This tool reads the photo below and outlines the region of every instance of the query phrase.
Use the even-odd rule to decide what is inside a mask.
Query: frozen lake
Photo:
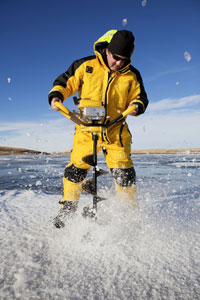
[[[129,300],[164,299],[200,299],[200,155],[180,154],[182,155],[132,155],[137,175],[137,189],[140,211],[135,212],[127,208],[124,202],[119,203],[114,195],[114,187],[111,175],[98,177],[100,195],[107,196],[108,200],[98,203],[98,218],[97,222],[84,219],[81,214],[83,206],[93,202],[91,196],[83,192],[77,215],[74,219],[69,221],[64,229],[54,229],[51,222],[52,218],[56,215],[59,208],[58,202],[61,198],[62,192],[62,179],[64,168],[69,160],[69,156],[0,156],[0,239],[1,243],[0,268],[0,300],[25,299],[65,299],[69,300],[84,299],[125,299]],[[103,156],[98,156],[99,167],[106,169]]]

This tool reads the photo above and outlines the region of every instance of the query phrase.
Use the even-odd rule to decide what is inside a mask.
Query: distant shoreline
[[[167,148],[159,148],[157,149],[151,149],[133,150],[130,152],[133,154],[185,154],[200,154],[200,148],[173,148],[175,149]]]
[[[28,155],[33,154],[31,155],[36,155],[40,154],[49,155],[50,153],[34,150],[24,148],[8,147],[0,146],[0,155]]]
[[[165,148],[160,148],[156,149],[146,149],[136,150],[132,150],[131,153],[136,155],[138,154],[142,154],[146,155],[151,154],[195,154],[200,154],[200,148],[177,148],[173,149]],[[67,154],[71,153],[71,151],[59,152],[55,152],[51,153],[34,150],[24,148],[8,147],[0,146],[0,155],[47,155],[60,155]]]

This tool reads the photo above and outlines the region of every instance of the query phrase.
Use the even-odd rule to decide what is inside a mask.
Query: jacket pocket
[[[124,147],[130,145],[132,138],[132,136],[127,124],[127,123],[123,124],[122,124],[119,131],[119,139],[121,147]]]

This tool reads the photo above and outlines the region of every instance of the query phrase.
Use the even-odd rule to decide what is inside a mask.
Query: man
[[[54,82],[54,86],[49,94],[49,102],[53,110],[59,110],[55,105],[55,101],[62,102],[67,98],[73,95],[78,91],[81,99],[87,98],[92,101],[96,101],[105,107],[106,115],[105,120],[111,121],[122,113],[126,109],[130,106],[136,105],[136,109],[134,109],[130,115],[137,116],[145,112],[148,102],[147,97],[139,71],[130,65],[130,59],[134,49],[134,37],[131,31],[124,30],[110,30],[101,37],[94,45],[94,49],[95,55],[87,57],[74,61],[67,71],[59,76]],[[136,176],[132,161],[130,157],[131,151],[131,134],[126,123],[122,120],[109,127],[104,134],[99,136],[98,145],[98,151],[102,149],[108,167],[114,178],[117,192],[119,198],[127,199],[133,207],[137,207],[137,201],[135,196],[136,182]],[[70,162],[65,169],[63,181],[64,192],[62,201],[60,202],[61,208],[57,216],[54,220],[54,225],[59,228],[64,226],[63,217],[67,215],[71,215],[76,211],[82,188],[82,183],[91,167],[81,159],[86,156],[92,153],[93,146],[92,135],[87,132],[83,132],[77,124],[73,142],[73,147]]]

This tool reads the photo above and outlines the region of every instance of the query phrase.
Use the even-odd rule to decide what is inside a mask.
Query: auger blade
[[[82,213],[83,217],[92,219],[97,220],[97,208],[92,207],[88,205],[89,206],[87,206],[83,208],[83,212]],[[97,202],[97,203],[104,200],[107,200],[107,198],[105,198],[97,196],[96,200]]]
[[[82,188],[84,191],[93,195],[95,194],[94,184],[93,182],[93,178],[88,178],[90,179],[85,180],[82,185]],[[102,169],[98,169],[100,170],[96,171],[96,175],[97,177],[103,175],[107,174],[109,172]]]
[[[94,195],[95,193],[93,182],[93,178],[90,178],[86,180],[82,185],[82,189],[86,192],[91,194]]]
[[[108,199],[103,197],[97,196],[97,203],[103,201]]]
[[[97,178],[99,176],[108,174],[109,172],[103,169],[98,169],[96,172]]]
[[[82,184],[82,189],[86,192],[90,194],[95,195],[95,191],[92,178],[90,179],[89,179],[85,182]],[[99,202],[103,200],[105,200],[108,198],[102,198],[104,197],[97,196],[97,202]]]
[[[94,158],[93,154],[85,156],[81,159],[84,161],[84,162],[91,166],[95,166]]]

